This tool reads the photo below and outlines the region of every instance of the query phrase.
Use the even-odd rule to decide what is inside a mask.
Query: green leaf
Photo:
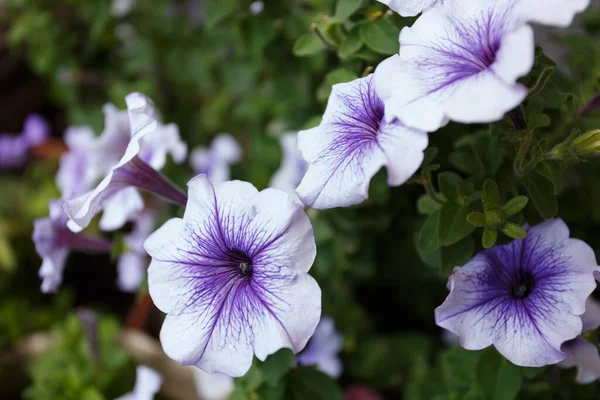
[[[268,357],[262,365],[262,369],[264,380],[269,386],[276,386],[282,378],[293,365],[294,356],[291,350],[287,349],[282,349]]]
[[[552,182],[554,189],[554,194],[558,194],[560,192],[562,185],[562,179],[563,175],[561,165],[557,161],[550,160],[539,163],[536,168],[536,172],[547,179]]]
[[[428,147],[424,152],[424,156],[422,164],[422,167],[428,166],[433,162],[439,151],[437,147]]]
[[[313,55],[318,53],[326,49],[326,45],[315,35],[311,33],[306,33],[299,37],[294,44],[292,51],[295,56],[301,57]]]
[[[495,229],[491,229],[486,227],[484,230],[482,238],[482,244],[485,249],[493,247],[496,242],[497,238],[497,232]]]
[[[527,233],[524,229],[519,226],[509,222],[506,222],[502,228],[501,229],[503,233],[512,238],[517,239],[521,239],[527,237]]]
[[[441,209],[442,204],[438,202],[433,199],[427,194],[422,194],[417,201],[417,209],[420,214],[426,215],[430,215],[437,211]]]
[[[476,227],[482,227],[486,225],[486,215],[480,212],[471,212],[467,217],[467,221],[471,224]]]
[[[263,373],[260,365],[256,358],[255,358],[251,368],[242,378],[243,384],[247,391],[252,392],[258,389],[262,385],[265,380],[264,379]]]
[[[340,22],[344,22],[358,10],[362,4],[362,0],[338,0],[333,17],[336,21]]]
[[[499,190],[497,185],[495,181],[491,179],[489,179],[484,182],[483,189],[483,193],[482,198],[485,211],[494,210],[498,209],[499,201]]]
[[[500,208],[505,217],[509,217],[514,215],[518,213],[525,208],[529,200],[527,196],[518,196],[513,198],[506,203]]]
[[[342,394],[341,390],[335,381],[325,374],[312,367],[298,367],[289,376],[287,383],[287,389],[290,395],[286,395],[286,399],[295,400],[303,400],[307,399],[316,400],[342,400]]]
[[[511,400],[516,397],[521,387],[522,382],[521,369],[508,361],[499,354],[493,348],[485,351],[477,365],[477,380],[481,388],[483,388],[489,399],[496,400]]]
[[[554,186],[550,181],[535,173],[531,173],[524,179],[524,183],[530,198],[541,217],[545,219],[551,218],[557,215],[559,208],[557,200],[554,193]]]
[[[442,245],[447,246],[456,243],[473,232],[473,230],[476,228],[467,221],[467,216],[469,215],[470,211],[469,207],[446,202],[443,206],[440,212],[439,229],[439,238]]]
[[[442,194],[449,200],[457,204],[462,204],[462,199],[465,194],[465,185],[463,180],[458,174],[451,172],[443,172],[438,175],[439,188]]]
[[[468,388],[476,385],[477,378],[476,377],[477,365],[481,357],[483,352],[479,351],[472,351],[464,349],[460,346],[456,346],[442,355],[440,359],[441,366],[444,373],[452,382],[455,387],[463,387]]]
[[[328,73],[325,78],[324,81],[318,89],[317,93],[317,97],[320,101],[325,102],[329,98],[333,85],[340,83],[345,83],[357,79],[358,77],[356,74],[349,70],[344,68],[338,68]]]
[[[441,274],[450,274],[455,267],[464,265],[472,259],[474,248],[474,239],[470,236],[468,236],[451,246],[446,246],[441,248]]]
[[[538,114],[533,117],[527,121],[528,129],[532,129],[530,130],[537,129],[551,126],[551,121],[550,117],[546,114]]]
[[[359,28],[360,35],[364,43],[373,50],[381,54],[390,55],[398,53],[399,49],[399,36],[400,30],[390,21],[384,18],[381,18],[373,22],[369,22],[362,24]]]
[[[230,396],[230,400],[250,400],[250,398],[246,392],[242,387],[237,386],[234,390]]]
[[[285,381],[279,381],[276,386],[262,385],[256,393],[258,395],[258,399],[263,400],[285,400],[285,396],[286,388]]]
[[[434,251],[440,247],[439,227],[440,221],[440,212],[436,211],[427,218],[420,232],[418,242],[418,246],[420,251],[424,254],[428,254]]]
[[[339,57],[343,59],[348,57],[359,51],[363,47],[364,43],[363,44],[362,38],[360,34],[359,29],[353,29],[348,36],[340,45],[338,49],[338,53]]]

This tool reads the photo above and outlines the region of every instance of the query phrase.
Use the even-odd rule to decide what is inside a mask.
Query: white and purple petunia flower
[[[164,198],[177,204],[185,205],[186,197],[163,176],[157,171],[164,166],[167,154],[171,154],[176,162],[182,162],[187,154],[187,146],[181,140],[176,126],[159,124],[157,114],[151,101],[141,93],[133,93],[126,97],[128,112],[120,111],[111,105],[105,106],[104,111],[106,116],[105,129],[94,149],[105,165],[104,179],[91,191],[65,202],[64,207],[70,218],[67,225],[74,231],[79,231],[86,227],[97,213],[105,210],[99,225],[102,230],[114,230],[120,228],[129,220],[133,219],[143,208],[143,201],[137,189],[141,188]]]
[[[577,372],[576,381],[581,384],[588,384],[600,379],[600,357],[598,345],[590,342],[582,337],[578,337],[564,343],[561,350],[569,355],[567,358],[559,364],[560,367],[565,368],[577,367]],[[591,297],[587,300],[585,313],[582,316],[583,328],[583,332],[595,331],[600,325],[600,303]]]
[[[210,374],[198,368],[194,368],[194,378],[196,389],[202,400],[222,400],[229,399],[234,389],[234,379],[227,375],[216,373]]]
[[[382,3],[388,6],[388,7],[402,16],[408,17],[415,16],[420,13],[427,10],[432,7],[438,5],[443,4],[444,0],[377,0]],[[448,1],[453,1],[451,0],[445,0]]]
[[[430,132],[435,131],[450,120],[465,123],[482,123],[496,121],[523,102],[528,92],[527,88],[517,83],[517,79],[527,74],[533,66],[535,46],[532,28],[526,23],[533,22],[556,26],[568,26],[576,13],[587,8],[590,0],[518,0],[452,0],[426,11],[413,25],[402,30],[400,36],[400,53],[382,62],[375,71],[375,84],[377,93],[385,104],[386,113],[391,117],[397,117],[407,125]]]
[[[157,307],[167,314],[160,335],[164,351],[173,359],[184,365],[194,365],[209,373],[220,373],[232,376],[243,376],[250,368],[254,354],[261,360],[283,348],[291,348],[295,354],[303,349],[318,324],[321,308],[321,292],[316,282],[308,273],[316,255],[316,247],[310,222],[302,207],[281,190],[267,189],[260,192],[249,183],[236,181],[212,184],[203,174],[189,181],[188,201],[183,219],[171,219],[149,237],[144,246],[152,258],[148,272],[150,294]]]
[[[295,190],[302,180],[307,170],[308,166],[298,148],[297,139],[297,133],[293,132],[289,132],[282,135],[279,140],[282,150],[282,160],[279,169],[273,175],[268,186],[270,187],[283,190],[294,198],[299,200],[298,196]]]
[[[323,317],[319,323],[313,335],[305,349],[297,357],[297,363],[308,366],[313,365],[317,366],[318,370],[334,378],[339,378],[343,370],[343,366],[339,357],[339,353],[343,345],[343,337],[336,331],[333,319],[329,317]]]
[[[136,379],[133,391],[118,398],[115,400],[152,400],[159,391],[163,380],[161,375],[156,371],[149,367],[140,364],[136,369]]]
[[[107,241],[90,237],[82,234],[77,234],[72,232],[67,228],[66,223],[68,218],[64,213],[61,200],[52,200],[49,205],[50,211],[50,216],[36,220],[34,223],[34,229],[32,238],[37,252],[43,261],[39,271],[39,275],[42,280],[41,290],[45,293],[51,293],[56,292],[62,283],[64,266],[69,253],[72,250],[91,252],[109,253],[112,248],[112,244]]]
[[[481,252],[463,267],[457,267],[449,279],[450,294],[444,303],[435,310],[436,324],[460,336],[460,346],[470,350],[483,349],[493,344],[499,352],[514,364],[522,366],[540,366],[559,363],[568,356],[561,349],[562,344],[582,333],[582,321],[586,300],[596,287],[594,273],[598,268],[593,250],[581,240],[569,238],[569,231],[562,219],[552,219],[528,229],[528,237]]]
[[[370,180],[383,166],[387,167],[389,186],[398,186],[404,183],[415,173],[422,163],[424,150],[429,142],[426,132],[408,128],[397,119],[390,120],[384,113],[384,105],[374,92],[373,75],[350,82],[334,85],[321,124],[309,130],[298,132],[298,148],[309,165],[308,170],[296,191],[304,204],[316,209],[324,209],[357,204],[367,199]]]
[[[242,153],[242,149],[233,136],[226,133],[220,133],[212,142],[210,148],[200,147],[193,149],[190,155],[190,164],[195,174],[205,174],[210,181],[214,182],[222,182],[230,180],[230,166],[240,161]]]
[[[143,247],[144,241],[148,238],[155,228],[157,216],[155,212],[150,210],[144,210],[136,219],[132,232],[124,239],[128,250],[120,256],[117,263],[118,279],[118,285],[121,290],[133,293],[137,291],[144,278],[148,264],[148,257],[146,252]]]
[[[44,118],[36,114],[30,114],[26,119],[23,125],[23,129],[22,133],[18,135],[4,134],[0,134],[0,169],[18,168],[23,166],[27,160],[30,149],[40,145],[47,140],[50,133],[50,127]]]

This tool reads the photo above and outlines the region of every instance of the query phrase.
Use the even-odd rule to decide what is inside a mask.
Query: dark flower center
[[[246,263],[247,262],[242,262],[238,264],[238,266],[243,275],[251,277],[252,275],[253,268],[252,264]]]
[[[534,286],[530,274],[523,274],[518,280],[512,287],[512,297],[516,299],[524,299],[528,297],[531,293]]]

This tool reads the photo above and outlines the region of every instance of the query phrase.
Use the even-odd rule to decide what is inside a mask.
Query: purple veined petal
[[[198,368],[194,368],[194,375],[197,392],[203,400],[225,400],[229,398],[234,389],[234,380],[232,377],[222,374],[214,373],[216,374],[209,374]]]
[[[308,164],[303,158],[298,148],[297,139],[297,133],[293,132],[289,132],[282,135],[279,140],[282,150],[282,160],[279,169],[273,175],[269,183],[269,187],[280,189],[284,191],[294,198],[300,200],[295,190],[302,180],[308,168]]]
[[[443,304],[435,310],[436,324],[458,335],[462,347],[473,350],[482,349],[493,344],[502,355],[515,364],[522,366],[540,366],[559,363],[568,356],[560,349],[563,343],[576,337],[582,330],[582,315],[585,310],[586,300],[595,288],[594,271],[598,268],[593,250],[580,240],[570,239],[568,228],[561,219],[554,219],[530,228],[526,239],[519,240],[481,252],[463,267],[455,269],[452,275],[451,293]]]
[[[399,121],[387,119],[384,113],[384,105],[375,93],[373,85],[373,75],[349,83],[334,85],[323,119],[320,125],[312,129],[298,133],[298,146],[309,167],[302,181],[296,190],[303,203],[313,208],[322,209],[358,204],[367,198],[370,179],[384,166],[388,168],[388,185],[397,186],[409,179],[420,166],[423,158],[423,152],[429,141],[425,132],[408,128]]]
[[[162,378],[160,374],[154,370],[144,365],[141,365],[136,368],[136,382],[133,391],[118,398],[115,400],[152,400],[159,391],[162,384]]]
[[[378,0],[400,15],[406,17],[412,17],[437,5],[443,4],[443,0]]]
[[[400,39],[401,49],[399,55],[390,57],[379,65],[375,73],[376,91],[385,104],[386,115],[398,118],[407,125],[431,132],[436,130],[451,120],[466,123],[481,123],[497,121],[507,112],[519,105],[527,95],[527,89],[516,82],[518,78],[527,74],[533,66],[535,45],[532,30],[517,14],[512,0],[487,1],[477,0],[469,1],[457,0],[440,7],[436,7],[423,14],[412,27],[406,27],[401,32]]]
[[[171,219],[149,237],[144,246],[152,258],[149,270],[149,292],[156,306],[167,314],[161,333],[161,342],[166,353],[181,364],[194,365],[209,373],[221,373],[231,376],[241,376],[249,369],[254,353],[261,361],[284,346],[298,353],[314,332],[320,316],[320,290],[314,279],[307,274],[316,254],[316,248],[310,222],[303,209],[282,191],[268,189],[259,193],[250,183],[236,181],[212,184],[205,176],[201,175],[189,181],[189,199],[183,219]]]
[[[312,338],[310,340],[306,347],[297,357],[297,363],[304,365],[316,365],[318,370],[330,376],[335,379],[342,375],[343,366],[338,355],[343,345],[343,337],[336,331],[333,319],[329,317],[323,317],[319,323]]]
[[[26,119],[23,126],[23,131],[22,135],[27,142],[30,147],[32,147],[40,145],[47,140],[50,134],[50,127],[47,121],[41,116],[37,114],[30,114]]]

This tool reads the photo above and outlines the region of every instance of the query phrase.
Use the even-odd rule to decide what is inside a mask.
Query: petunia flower
[[[382,3],[388,6],[388,7],[402,16],[407,17],[415,16],[420,13],[427,10],[432,7],[441,4],[443,4],[444,0],[377,0]],[[448,1],[453,1],[451,0],[445,0]]]
[[[70,229],[76,232],[86,227],[97,213],[104,209],[104,214],[100,222],[100,228],[104,230],[112,230],[120,228],[126,221],[132,219],[143,207],[143,201],[136,188],[141,188],[164,198],[177,204],[185,205],[186,199],[185,195],[156,170],[164,166],[167,153],[171,153],[177,163],[183,161],[187,153],[187,148],[180,140],[178,130],[172,124],[165,127],[158,123],[156,112],[150,100],[140,93],[133,93],[126,97],[128,112],[129,128],[123,114],[111,106],[105,106],[106,121],[105,131],[99,141],[97,152],[102,155],[108,167],[105,176],[96,188],[78,197],[65,202],[64,208],[70,218],[68,225]],[[129,138],[123,135],[123,131],[132,133]]]
[[[231,135],[224,133],[220,133],[212,142],[210,148],[201,147],[197,147],[190,153],[190,165],[196,174],[205,174],[210,181],[217,182],[222,182],[230,180],[230,165],[240,161],[242,152],[241,147]]]
[[[229,398],[234,389],[234,380],[232,377],[222,374],[217,373],[213,374],[210,374],[198,368],[194,368],[194,378],[197,392],[202,400],[224,400]]]
[[[37,252],[43,261],[39,271],[39,275],[42,280],[41,290],[45,293],[52,293],[57,291],[62,282],[64,266],[70,250],[92,252],[109,253],[112,248],[112,243],[104,240],[94,238],[81,234],[77,234],[70,231],[66,226],[67,218],[63,211],[61,200],[52,200],[49,205],[50,211],[50,216],[36,220],[34,223],[34,229],[32,238]]]
[[[115,400],[152,400],[159,391],[163,380],[159,373],[151,368],[140,364],[136,369],[136,379],[133,391],[118,398]]]
[[[316,365],[318,370],[334,378],[340,378],[343,369],[343,366],[339,358],[338,354],[342,348],[343,342],[342,336],[336,331],[333,319],[329,317],[322,317],[321,320],[307,346],[297,357],[297,362],[305,366]]]
[[[157,216],[155,212],[147,210],[142,212],[137,218],[132,232],[125,238],[125,243],[129,250],[120,256],[117,264],[118,278],[118,285],[121,290],[128,292],[136,292],[140,285],[145,275],[148,263],[147,254],[143,246],[144,242],[154,230]]]
[[[295,190],[305,175],[308,165],[302,157],[297,144],[297,133],[290,132],[283,134],[280,138],[280,143],[282,150],[282,159],[280,167],[273,175],[268,186],[270,187],[283,190],[292,197],[299,200],[298,196]]]
[[[0,169],[18,168],[23,166],[27,160],[30,148],[40,145],[46,141],[50,133],[50,127],[44,118],[36,114],[30,114],[26,119],[23,125],[23,130],[20,135],[0,134]]]
[[[425,132],[407,128],[399,119],[389,119],[384,113],[384,105],[374,92],[373,75],[350,82],[334,85],[321,124],[309,130],[298,132],[298,148],[309,165],[308,169],[302,181],[296,190],[303,203],[315,209],[323,209],[357,204],[367,199],[370,180],[382,166],[387,167],[389,186],[398,186],[406,182],[421,165],[423,158],[423,150],[427,147],[428,138]]]
[[[69,150],[61,156],[59,167],[56,177],[56,183],[59,188],[64,199],[71,199],[83,194],[91,189],[96,181],[101,178],[104,172],[106,159],[103,158],[97,148],[98,140],[90,127],[70,127],[65,131],[64,140]]]
[[[450,294],[444,303],[435,310],[436,323],[459,336],[461,346],[470,350],[483,349],[493,344],[500,353],[514,364],[522,366],[540,366],[558,363],[566,358],[567,354],[561,350],[561,345],[582,333],[582,321],[586,300],[595,288],[594,272],[598,267],[593,250],[581,240],[569,238],[569,230],[561,219],[552,219],[528,229],[528,237],[481,252],[463,267],[456,267],[449,280]]]
[[[319,320],[321,307],[321,292],[316,282],[308,273],[316,254],[316,247],[310,222],[302,207],[281,190],[267,189],[259,192],[249,183],[238,181],[212,183],[202,174],[189,181],[188,201],[183,219],[175,218],[168,221],[147,239],[144,246],[152,258],[148,272],[150,294],[157,307],[167,314],[160,335],[164,351],[171,358],[184,365],[194,365],[209,373],[220,373],[232,376],[243,376],[250,368],[254,354],[261,360],[283,348],[291,348],[295,354],[302,350],[313,333]]]
[[[386,114],[390,117],[397,117],[407,125],[431,132],[436,130],[451,120],[464,123],[484,123],[498,120],[524,100],[528,92],[526,87],[517,83],[517,79],[527,74],[533,67],[535,46],[533,32],[527,22],[534,22],[555,26],[568,26],[576,13],[587,8],[589,0],[566,1],[562,0],[499,0],[495,1],[475,0],[452,0],[439,7],[435,7],[426,12],[410,27],[403,28],[400,35],[400,53],[382,62],[375,71],[376,92],[385,104]]]
[[[111,16],[118,18],[122,18],[126,16],[132,12],[136,5],[136,0],[112,0],[110,11]]]
[[[582,337],[578,337],[564,343],[561,350],[569,355],[567,358],[559,364],[559,367],[566,368],[577,367],[577,372],[576,381],[581,384],[588,384],[600,379],[600,357],[598,344],[591,343]],[[583,328],[583,332],[595,331],[600,325],[600,303],[591,297],[587,300],[585,313],[582,316]]]

